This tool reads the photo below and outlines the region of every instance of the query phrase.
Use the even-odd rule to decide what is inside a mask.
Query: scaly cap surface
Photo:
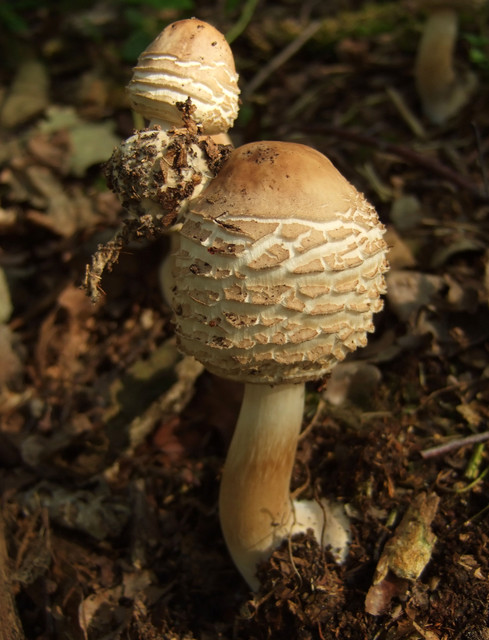
[[[190,206],[180,236],[180,246],[174,257],[175,292],[173,301],[178,339],[182,350],[193,355],[213,373],[240,381],[262,383],[301,382],[320,378],[351,351],[366,344],[366,333],[373,331],[372,315],[382,308],[381,294],[385,292],[384,273],[387,269],[384,229],[373,208],[321,153],[303,145],[280,142],[259,142],[245,145],[233,151],[217,176]]]
[[[181,114],[175,106],[176,102],[184,102],[189,96],[196,109],[194,116],[197,122],[202,124],[204,134],[209,135],[228,131],[237,116],[239,91],[237,83],[238,79],[231,50],[223,35],[208,23],[193,18],[169,24],[140,56],[128,89],[131,104],[134,109],[150,120],[155,119],[177,125],[181,125]]]

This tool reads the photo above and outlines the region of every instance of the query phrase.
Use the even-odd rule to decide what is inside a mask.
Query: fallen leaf
[[[463,237],[454,241],[447,246],[437,250],[434,253],[431,260],[431,266],[436,269],[442,266],[457,254],[469,252],[482,252],[485,248],[485,243],[474,238],[467,238]]]
[[[82,372],[84,366],[82,357],[89,349],[90,332],[86,325],[88,319],[93,315],[95,310],[92,304],[81,290],[70,284],[58,295],[58,304],[48,316],[41,326],[36,353],[36,360],[39,368],[62,384],[67,383]],[[67,313],[63,323],[59,323],[60,309]]]
[[[399,578],[389,572],[386,577],[377,584],[371,586],[368,591],[365,601],[365,611],[371,615],[376,616],[385,614],[388,610],[391,602],[394,597],[398,597],[407,591],[409,583],[407,580]]]
[[[91,489],[80,490],[64,488],[48,481],[42,481],[23,496],[24,509],[33,513],[40,506],[47,510],[50,520],[64,527],[88,534],[99,541],[111,537],[117,537],[125,526],[130,516],[130,508],[124,499],[114,496],[106,484],[102,483],[96,485]]]
[[[79,230],[89,228],[93,226],[98,217],[93,208],[92,201],[85,195],[81,189],[74,187],[69,190],[65,188],[57,177],[46,167],[37,166],[30,168],[29,176],[37,188],[42,200],[36,204],[47,210],[42,212],[32,209],[26,214],[30,221],[42,226],[63,237],[71,237]]]
[[[24,366],[18,339],[8,326],[0,324],[0,352],[1,356],[0,377],[0,398],[2,394],[2,387],[6,386],[14,388],[19,384],[24,370]]]
[[[413,271],[400,270],[389,272],[386,277],[387,285],[387,298],[391,307],[401,321],[407,321],[411,319],[419,309],[433,302],[437,293],[441,291],[445,284],[442,277]]]
[[[0,122],[7,129],[15,128],[41,113],[49,105],[49,78],[46,67],[40,60],[28,60],[20,64],[1,111],[0,116]]]
[[[392,205],[390,213],[390,217],[396,229],[400,231],[406,231],[417,227],[421,221],[422,217],[421,204],[418,198],[413,195],[402,195],[395,199]]]
[[[80,177],[84,176],[88,168],[96,164],[104,162],[109,159],[115,147],[119,144],[120,140],[114,133],[115,126],[112,120],[100,123],[81,123],[72,129],[70,134],[72,153],[70,161],[70,167],[71,171],[75,176]]]
[[[118,636],[114,635],[118,626],[116,622],[118,612],[123,613],[123,608],[118,604],[123,594],[122,584],[111,588],[97,590],[96,592],[89,595],[80,603],[78,611],[78,622],[86,640],[94,636],[93,634],[97,632],[97,638],[101,630],[112,631],[109,637],[113,638]]]
[[[120,139],[115,133],[115,123],[111,120],[99,122],[91,122],[82,120],[73,107],[66,107],[52,106],[47,111],[47,118],[38,126],[37,131],[46,134],[51,134],[63,131],[67,132],[70,146],[69,169],[71,173],[77,177],[83,177],[90,166],[104,162],[109,159],[115,147],[120,143]]]
[[[381,379],[381,372],[375,365],[360,361],[347,362],[340,363],[334,367],[325,389],[324,396],[329,403],[335,406],[339,406],[349,401],[359,405],[365,405],[379,383]]]
[[[416,262],[413,253],[408,245],[398,233],[393,226],[389,225],[387,228],[384,238],[389,248],[389,262],[391,270],[398,270],[416,266]]]

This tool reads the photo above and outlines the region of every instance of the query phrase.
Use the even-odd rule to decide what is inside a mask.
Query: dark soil
[[[0,529],[0,639],[141,640],[369,639],[484,640],[489,639],[489,306],[487,253],[489,236],[489,82],[488,10],[463,16],[456,55],[459,66],[472,68],[479,80],[477,91],[462,111],[443,125],[435,126],[422,115],[412,76],[416,50],[425,16],[411,1],[365,3],[358,1],[259,3],[249,23],[232,44],[242,91],[241,113],[232,134],[235,145],[259,139],[299,141],[319,149],[376,206],[392,247],[386,302],[368,346],[328,380],[310,386],[292,488],[307,497],[322,496],[343,502],[352,521],[353,541],[347,562],[341,567],[307,535],[286,541],[259,570],[261,590],[252,595],[229,559],[219,528],[217,501],[220,474],[240,405],[241,386],[211,376],[177,354],[170,313],[160,294],[157,271],[167,247],[165,239],[131,243],[100,282],[102,297],[94,306],[81,286],[92,253],[115,233],[123,211],[103,179],[102,163],[116,143],[144,124],[133,119],[123,92],[137,55],[168,22],[192,15],[211,22],[224,33],[237,24],[245,3],[226,10],[223,3],[199,3],[190,11],[117,3],[49,3],[41,8],[5,3],[1,44],[0,101],[17,91],[19,118],[4,123],[0,133],[0,277],[0,400],[0,482],[3,525]],[[420,551],[418,538],[402,538],[401,520],[425,542],[432,533],[437,537],[418,573],[410,556]],[[375,567],[393,545],[412,575],[395,574],[392,556],[381,579]],[[38,64],[27,88],[13,82],[26,60]],[[275,58],[308,30],[310,34],[295,53]],[[435,505],[428,517],[424,505]]]

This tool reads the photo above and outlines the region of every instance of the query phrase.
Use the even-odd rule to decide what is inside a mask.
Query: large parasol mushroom
[[[190,204],[181,230],[179,247],[174,256],[174,306],[177,337],[181,350],[196,357],[212,373],[245,383],[244,399],[223,472],[220,494],[220,516],[224,537],[236,565],[252,589],[257,589],[256,567],[286,536],[311,529],[319,543],[330,546],[340,561],[345,557],[349,538],[348,525],[342,510],[323,501],[292,501],[289,486],[303,412],[305,382],[322,378],[345,356],[367,342],[367,333],[374,330],[372,316],[382,308],[381,294],[385,292],[384,273],[387,269],[384,230],[373,207],[346,181],[325,156],[307,146],[281,142],[257,142],[235,149],[211,184]]]

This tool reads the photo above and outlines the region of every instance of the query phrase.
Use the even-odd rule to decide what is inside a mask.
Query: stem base
[[[290,535],[305,532],[310,529],[321,546],[329,548],[335,560],[340,564],[345,561],[351,540],[351,533],[348,518],[342,505],[338,503],[330,503],[323,498],[319,501],[311,500],[293,501],[293,508],[294,521],[291,528]]]

